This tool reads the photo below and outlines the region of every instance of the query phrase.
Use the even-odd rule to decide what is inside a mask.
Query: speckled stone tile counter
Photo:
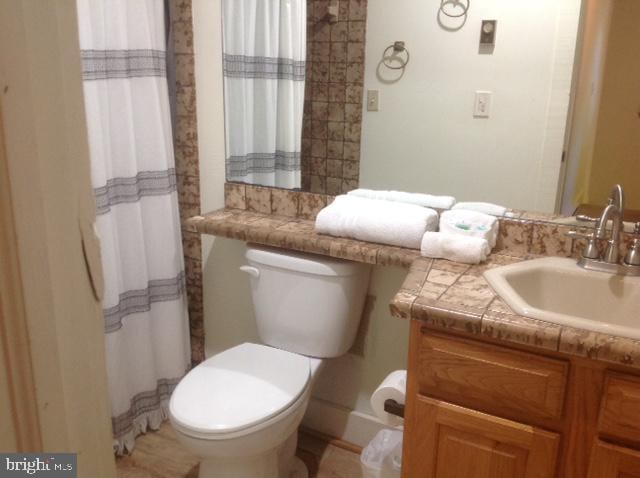
[[[261,213],[227,208],[201,216],[195,216],[185,221],[184,227],[191,231],[220,236],[265,245],[309,253],[313,253],[360,262],[385,266],[394,266],[408,268],[420,255],[419,251],[415,250],[323,235],[314,232],[314,220],[304,218]]]
[[[183,222],[183,230],[219,236],[276,247],[377,265],[409,268],[406,279],[390,305],[392,315],[399,318],[421,320],[433,327],[440,329],[516,344],[640,368],[640,341],[562,326],[518,315],[499,298],[481,275],[487,269],[542,256],[576,256],[583,246],[582,241],[571,241],[564,235],[569,226],[539,222],[536,217],[502,218],[497,246],[487,262],[474,266],[425,258],[416,250],[323,235],[314,232],[315,214],[334,199],[330,196],[257,188],[247,189],[231,184],[227,191],[227,208],[190,218]]]
[[[399,318],[421,320],[430,326],[440,329],[498,340],[506,343],[523,345],[613,363],[640,368],[640,341],[558,325],[518,315],[498,297],[482,275],[484,270],[538,257],[530,255],[514,256],[494,253],[487,262],[475,267],[442,260],[435,260],[422,257],[414,261],[401,288],[390,305],[392,315]]]

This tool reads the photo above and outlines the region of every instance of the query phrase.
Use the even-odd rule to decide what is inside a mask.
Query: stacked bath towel
[[[421,254],[427,257],[442,258],[463,263],[476,264],[485,261],[497,241],[499,224],[498,219],[494,216],[475,211],[456,209],[457,210],[446,211],[441,214],[439,225],[440,233],[426,233],[421,243]]]
[[[315,228],[318,233],[421,250],[423,257],[441,258],[464,263],[475,264],[485,261],[496,243],[499,224],[496,217],[479,211],[488,211],[505,214],[502,207],[485,203],[467,203],[472,210],[457,208],[442,212],[440,216],[435,210],[424,206],[428,204],[438,208],[450,208],[455,202],[455,198],[390,191],[376,191],[360,189],[335,198],[334,202],[318,213]]]
[[[398,191],[387,191],[364,189],[358,189],[347,192],[348,195],[362,197],[370,199],[374,199],[407,203],[430,208],[443,209],[451,209],[456,202],[456,198],[449,196],[441,196],[419,193],[410,193]]]
[[[348,195],[343,195],[335,198],[333,202],[318,213],[315,226],[316,232],[342,237],[347,237],[365,241],[374,242],[415,249],[419,249],[424,232],[437,230],[438,223],[438,213],[432,209],[406,203],[369,199]]]
[[[485,213],[486,214],[500,217],[504,215],[508,211],[505,207],[490,203],[482,202],[459,202],[454,205],[451,209],[456,210],[467,210]]]
[[[494,216],[475,211],[459,209],[443,212],[440,217],[439,228],[441,233],[480,238],[486,240],[489,246],[493,248],[497,242],[499,224],[498,219]]]

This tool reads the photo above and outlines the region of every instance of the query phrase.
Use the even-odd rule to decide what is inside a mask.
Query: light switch
[[[475,95],[474,110],[474,117],[489,118],[490,114],[492,95],[492,91],[476,91]]]
[[[379,90],[367,90],[367,111],[379,111]]]

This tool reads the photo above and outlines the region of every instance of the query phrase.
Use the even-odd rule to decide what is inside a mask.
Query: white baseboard
[[[387,428],[392,428],[383,423],[375,416],[352,410],[323,400],[312,398],[302,422],[303,426],[308,428],[362,447],[365,447],[380,430]]]

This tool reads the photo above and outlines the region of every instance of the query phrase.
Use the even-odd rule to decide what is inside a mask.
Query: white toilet
[[[200,478],[301,478],[307,476],[307,468],[294,456],[297,443],[297,430],[308,404],[312,385],[324,358],[337,357],[347,352],[355,339],[369,281],[369,265],[257,246],[249,246],[246,253],[248,265],[240,268],[250,274],[253,304],[260,337],[266,345],[244,343],[213,356],[190,371],[177,386],[170,401],[170,419],[182,444],[200,458]]]

